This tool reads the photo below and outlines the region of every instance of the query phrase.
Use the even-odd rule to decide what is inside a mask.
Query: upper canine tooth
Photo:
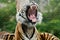
[[[32,5],[30,8],[32,9]]]

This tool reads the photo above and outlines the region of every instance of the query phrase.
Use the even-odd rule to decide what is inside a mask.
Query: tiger
[[[33,2],[29,3],[31,4],[25,5],[24,4],[23,10],[22,8],[19,12],[18,10],[16,16],[17,23],[15,31],[15,40],[60,40],[60,39],[52,34],[48,33],[45,32],[45,33],[38,32],[37,27],[36,29],[36,25],[37,23],[41,24],[43,17],[42,18],[42,13],[38,11],[38,7],[37,3]]]

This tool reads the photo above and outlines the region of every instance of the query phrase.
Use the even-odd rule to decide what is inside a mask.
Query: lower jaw
[[[32,22],[32,24],[36,24],[36,22]]]
[[[35,27],[36,26],[36,22],[35,24],[30,23],[29,22],[28,27]]]
[[[29,21],[32,25],[35,24],[36,24],[36,22],[32,22],[32,20],[29,20]]]

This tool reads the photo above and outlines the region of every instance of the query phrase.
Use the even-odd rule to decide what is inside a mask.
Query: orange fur
[[[22,29],[21,28],[21,24],[19,23],[18,22],[15,30],[15,40],[22,40],[22,38],[21,31],[23,33]]]
[[[0,40],[14,40],[15,35],[4,31],[2,32],[0,32]]]
[[[22,34],[25,34],[23,33],[22,26],[21,26],[21,23],[17,23],[16,30],[15,30],[15,40],[22,40],[23,38]],[[40,36],[39,36],[39,33],[37,33],[37,31],[35,32],[37,35],[38,40],[40,40]],[[36,29],[35,29],[36,30]]]
[[[35,33],[34,33],[36,36],[37,40],[53,40],[51,39],[55,40],[59,40],[60,39],[55,36],[49,33],[39,33],[35,27]],[[21,23],[20,22],[18,23],[17,24],[15,32],[15,40],[23,40],[23,38],[22,34],[25,34],[23,32]]]

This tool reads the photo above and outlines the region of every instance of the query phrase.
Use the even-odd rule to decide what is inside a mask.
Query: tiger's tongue
[[[31,20],[33,21],[31,22],[36,22],[36,20],[37,20],[35,15],[33,14],[27,17]]]

